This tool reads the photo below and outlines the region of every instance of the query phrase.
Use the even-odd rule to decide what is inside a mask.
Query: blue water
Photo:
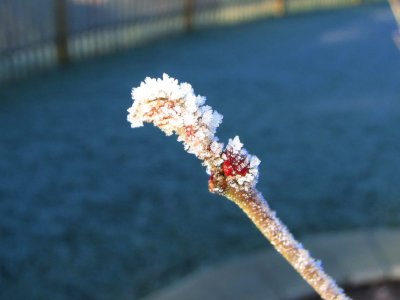
[[[217,134],[224,141],[238,134],[248,150],[262,160],[259,187],[283,221],[299,236],[327,231],[400,225],[400,53],[390,37],[396,25],[387,5],[375,5],[329,12],[302,15],[198,32],[188,35],[171,37],[149,45],[110,56],[76,64],[3,87],[0,94],[0,299],[136,299],[151,291],[204,266],[259,248],[266,247],[267,243],[234,204],[207,191],[207,176],[197,160],[184,152],[181,145],[152,126],[132,130],[126,120],[126,110],[131,104],[130,89],[147,76],[161,76],[163,72],[192,84],[196,92],[208,97],[208,103],[225,116]]]

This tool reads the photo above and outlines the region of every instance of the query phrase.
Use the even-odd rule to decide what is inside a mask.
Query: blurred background
[[[130,91],[147,76],[160,77],[163,72],[193,85],[195,92],[207,97],[208,104],[225,116],[218,132],[221,141],[239,135],[249,151],[262,159],[259,188],[282,219],[298,237],[356,229],[400,226],[400,52],[391,38],[397,24],[386,1],[337,0],[0,0],[0,299],[138,299],[197,270],[269,246],[240,210],[227,200],[208,193],[206,172],[194,157],[186,153],[174,138],[168,138],[151,125],[133,131],[126,120],[126,110],[131,104]]]

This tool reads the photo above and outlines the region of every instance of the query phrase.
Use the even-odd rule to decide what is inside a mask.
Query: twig
[[[238,193],[234,191],[232,192],[227,192],[226,196],[238,205],[247,215],[261,232],[271,243],[275,248],[293,267],[314,289],[323,299],[339,300],[349,299],[337,285],[334,280],[325,273],[321,267],[319,262],[314,260],[310,255],[308,251],[304,249],[300,243],[296,241],[288,229],[276,216],[275,212],[271,210],[266,201],[258,191],[253,191],[250,193]]]
[[[216,129],[222,121],[222,116],[210,107],[205,105],[205,98],[195,95],[190,84],[185,83],[179,84],[178,81],[164,74],[162,79],[156,79],[146,78],[139,87],[132,90],[133,104],[128,110],[128,119],[133,127],[140,127],[145,122],[153,123],[168,135],[178,134],[178,141],[183,142],[185,149],[200,159],[210,175],[209,188],[211,192],[221,194],[236,203],[248,216],[262,233],[272,244],[315,290],[324,300],[350,300],[337,285],[334,280],[325,273],[318,262],[311,258],[309,253],[300,243],[295,240],[289,231],[275,215],[262,196],[255,187],[258,179],[258,167],[260,160],[255,156],[248,153],[244,148],[238,137],[230,139],[225,148],[215,135]]]

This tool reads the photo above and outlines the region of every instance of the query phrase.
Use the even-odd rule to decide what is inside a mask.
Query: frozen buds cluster
[[[233,188],[240,190],[247,191],[255,187],[258,176],[258,167],[260,160],[256,157],[248,154],[237,136],[230,140],[225,148],[215,135],[217,127],[222,123],[222,115],[215,111],[209,105],[204,105],[206,98],[195,94],[191,85],[187,83],[181,83],[164,73],[162,78],[146,78],[139,87],[133,88],[132,93],[133,104],[128,110],[129,114],[127,118],[132,127],[141,127],[145,122],[152,123],[168,135],[176,134],[184,146],[186,151],[195,155],[202,161],[210,177],[210,182],[223,182]],[[210,189],[214,192],[221,192],[221,185],[210,184]]]

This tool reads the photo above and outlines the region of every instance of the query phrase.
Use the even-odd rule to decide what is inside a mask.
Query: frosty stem
[[[199,158],[210,176],[209,187],[211,192],[223,195],[236,203],[248,216],[270,242],[292,265],[300,274],[320,295],[324,300],[345,300],[349,299],[328,275],[327,276],[317,262],[312,259],[307,251],[293,237],[288,230],[275,215],[261,195],[255,188],[258,177],[258,167],[260,160],[255,156],[249,154],[237,136],[229,140],[225,148],[215,135],[216,129],[222,121],[222,115],[215,111],[210,106],[204,105],[205,98],[195,94],[190,84],[181,83],[165,74],[162,79],[146,78],[139,87],[132,89],[133,105],[128,110],[128,119],[132,127],[141,127],[144,122],[151,123],[158,127],[168,135],[176,134],[186,150]]]
[[[246,214],[252,221],[260,231],[271,243],[275,248],[314,289],[320,295],[322,299],[331,300],[345,300],[349,299],[337,285],[333,279],[326,274],[318,263],[310,255],[308,251],[304,249],[300,243],[296,241],[285,225],[276,217],[275,212],[271,210],[267,203],[261,194],[256,190],[248,192],[240,192],[230,189],[223,192],[225,196],[237,204]]]

